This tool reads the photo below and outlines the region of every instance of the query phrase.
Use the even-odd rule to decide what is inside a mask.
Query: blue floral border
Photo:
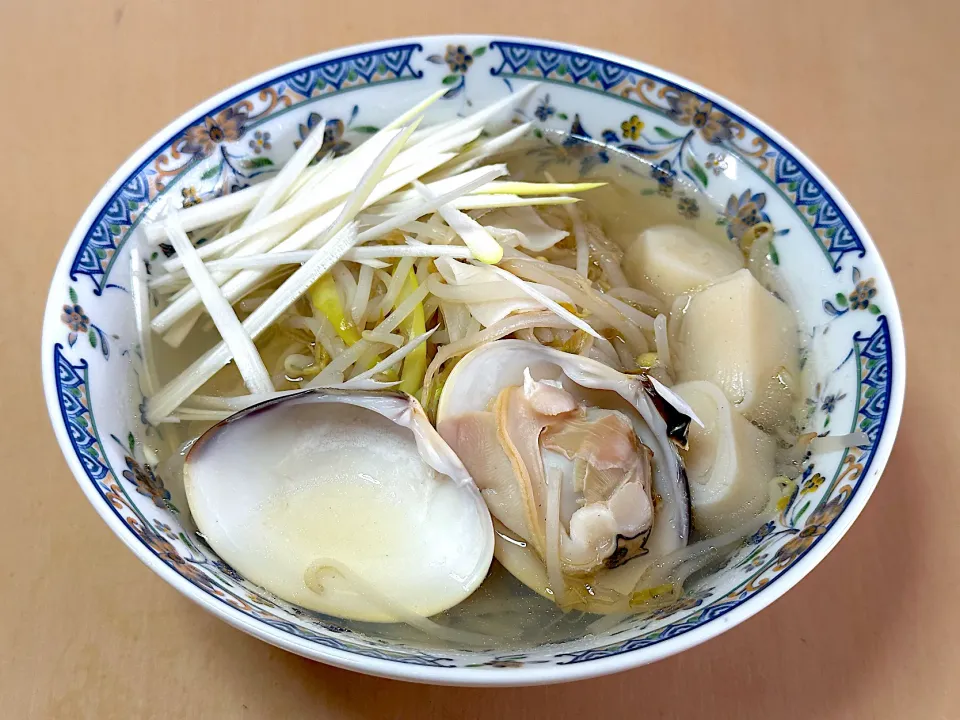
[[[417,42],[332,59],[274,78],[229,99],[206,114],[214,115],[260,92],[272,87],[282,91],[285,86],[304,99],[281,110],[285,111],[298,105],[350,88],[421,78],[423,73],[410,65],[413,54],[424,49]],[[155,193],[147,179],[147,173],[152,163],[169,151],[182,132],[178,133],[167,140],[132,172],[121,187],[106,203],[81,243],[71,265],[70,278],[76,281],[80,275],[86,275],[94,281],[96,295],[102,295],[114,257],[143,214],[162,193]]]
[[[545,47],[527,43],[497,40],[490,43],[490,48],[499,50],[502,58],[499,67],[490,68],[493,76],[528,78],[592,89],[632,102],[624,93],[615,91],[629,84],[636,85],[642,80],[652,81],[667,89],[676,90],[710,103],[714,109],[740,124],[772,148],[776,156],[771,179],[767,171],[761,171],[798,211],[818,239],[825,253],[831,260],[834,272],[840,272],[842,258],[849,253],[856,253],[862,258],[867,253],[856,231],[819,183],[792,155],[744,118],[709,98],[684,88],[676,88],[673,83],[659,76],[608,60],[569,50]],[[719,144],[756,168],[758,158],[742,152],[740,148],[728,141]],[[656,105],[643,95],[640,104],[662,113],[666,105]]]

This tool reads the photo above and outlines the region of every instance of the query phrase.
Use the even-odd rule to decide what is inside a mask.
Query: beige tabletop
[[[3,519],[0,523],[0,718],[668,718],[960,718],[960,446],[956,380],[960,341],[956,317],[960,244],[958,218],[960,4],[946,0],[681,1],[488,0],[484,1],[384,0],[340,3],[323,0],[205,2],[201,0],[0,1],[0,228],[3,232],[0,433]],[[783,132],[826,171],[857,208],[883,253],[897,288],[907,329],[910,375],[901,433],[881,485],[849,535],[809,578],[760,615],[711,642],[649,667],[593,681],[543,688],[479,691],[419,686],[365,677],[297,658],[235,631],[181,596],[125,550],[87,503],[61,457],[48,423],[39,379],[40,316],[52,270],[70,230],[99,187],[133,150],[178,114],[227,85],[290,59],[351,43],[411,34],[468,30],[544,36],[618,51],[682,74],[742,104]]]

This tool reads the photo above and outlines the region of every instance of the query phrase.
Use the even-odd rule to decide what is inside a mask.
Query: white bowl
[[[598,51],[546,41],[486,36],[449,36],[387,41],[329,52],[279,67],[228,89],[178,118],[132,155],[97,194],[70,237],[53,278],[44,321],[42,347],[43,378],[50,418],[70,469],[101,517],[140,559],[182,593],[237,628],[303,656],[366,673],[421,682],[472,685],[536,684],[586,678],[646,664],[705,641],[753,615],[792,587],[832,549],[867,503],[888,458],[902,412],[905,360],[901,320],[891,284],[877,250],[853,210],[823,173],[778,133],[729,101],[692,83],[639,62]],[[807,459],[799,490],[781,516],[750,539],[727,565],[665,611],[633,618],[602,634],[565,643],[504,653],[394,642],[349,627],[337,620],[299,611],[241,580],[195,537],[180,513],[186,503],[146,466],[138,438],[156,430],[143,424],[140,395],[130,358],[136,352],[126,240],[145,210],[167,194],[188,197],[243,184],[287,159],[304,132],[322,116],[333,143],[351,143],[440,86],[449,90],[432,115],[439,119],[479,107],[534,79],[543,80],[525,114],[540,125],[597,139],[649,159],[659,184],[658,201],[686,216],[697,211],[682,185],[694,182],[727,211],[732,240],[757,219],[771,222],[779,234],[775,244],[784,281],[808,337],[805,361],[812,381],[810,430],[866,431],[870,445]],[[584,162],[579,144],[567,152],[570,162]]]

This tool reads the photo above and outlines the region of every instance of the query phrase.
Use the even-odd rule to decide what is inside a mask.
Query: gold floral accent
[[[694,220],[698,218],[700,214],[699,204],[695,198],[689,197],[679,197],[677,204],[677,208],[680,215],[689,220]]]
[[[868,278],[868,279],[858,282],[853,291],[849,294],[848,299],[851,310],[865,309],[869,308],[871,302],[876,295],[877,291],[874,278]]]
[[[89,318],[84,312],[83,308],[78,304],[64,304],[61,316],[61,321],[69,328],[71,332],[81,334],[87,332],[90,323]]]
[[[724,213],[728,221],[727,231],[730,238],[740,243],[747,239],[751,242],[756,237],[756,233],[752,232],[754,228],[763,224],[769,224],[769,218],[764,211],[766,197],[764,193],[753,193],[748,188],[739,196],[731,195],[726,205]]]
[[[242,136],[247,115],[232,108],[227,108],[213,117],[207,116],[202,123],[191,127],[185,132],[182,152],[196,154],[209,155],[222,143],[236,141]]]
[[[801,495],[814,493],[821,487],[825,480],[825,477],[819,473],[815,473],[804,482],[800,492]]]
[[[733,136],[730,117],[715,109],[711,101],[702,100],[692,93],[681,91],[675,87],[664,92],[664,97],[667,101],[669,107],[668,116],[678,124],[685,126],[691,126],[700,132],[701,136],[709,143],[716,144],[731,140]]]
[[[474,59],[467,49],[464,45],[453,45],[451,44],[447,46],[446,54],[444,59],[452,73],[463,74],[467,72]]]
[[[123,470],[122,475],[127,481],[135,485],[138,493],[150,498],[157,507],[162,509],[166,508],[166,502],[170,500],[171,494],[164,486],[162,479],[154,473],[153,469],[147,464],[141,465],[130,456],[125,456],[125,462],[127,469]]]
[[[851,488],[847,486],[835,497],[815,510],[807,519],[802,530],[778,550],[775,556],[773,570],[781,570],[791,565],[804,554],[827,529],[843,510],[852,492]]]
[[[184,187],[181,191],[182,199],[182,208],[188,208],[201,203],[202,199],[199,195],[197,190],[194,186]]]
[[[639,138],[640,134],[644,127],[644,124],[637,115],[633,115],[633,116],[621,123],[621,128],[624,139],[636,140]]]

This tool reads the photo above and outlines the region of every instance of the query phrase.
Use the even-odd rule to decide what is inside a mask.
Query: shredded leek
[[[308,292],[313,306],[326,317],[338,335],[348,347],[354,344],[361,339],[361,335],[357,328],[345,314],[334,279],[331,274],[325,274],[311,286]]]
[[[399,389],[417,398],[422,386],[426,366],[426,344],[420,344],[404,359],[401,372]],[[408,338],[413,338],[421,335],[426,331],[423,307],[422,303],[417,303],[406,320],[402,323],[402,327]],[[401,301],[411,296],[419,287],[414,273],[410,270],[398,300]]]

